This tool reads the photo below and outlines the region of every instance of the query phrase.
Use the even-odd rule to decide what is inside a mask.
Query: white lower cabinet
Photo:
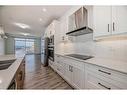
[[[54,70],[56,70],[56,63],[52,61],[49,59],[48,62],[50,67]]]
[[[57,56],[55,54],[55,60],[56,72],[62,77],[73,87],[77,89],[103,89],[107,90],[116,89],[127,89],[127,74],[119,72],[120,71],[117,71],[103,67],[87,63],[75,60],[76,59],[72,59],[65,56],[59,56],[61,55]],[[54,64],[53,67],[51,64],[52,68],[53,68]]]
[[[75,64],[79,63],[78,62],[74,60],[61,56],[57,56],[56,54],[55,58],[56,60],[55,61],[57,64],[57,70],[56,70],[58,74],[62,77],[72,86],[77,89],[83,89],[84,87],[84,81],[85,83],[84,76],[84,69],[80,68],[84,66],[84,64],[82,64],[83,66],[80,65],[76,66]]]
[[[84,71],[77,68],[72,65],[68,65],[66,62],[65,67],[65,78],[68,83],[69,81],[69,85],[70,83],[74,88],[79,89],[83,89],[84,87],[84,81],[85,83],[84,78]]]
[[[72,85],[72,77],[71,66],[65,63],[65,75],[64,76],[66,77],[64,77],[67,82]]]
[[[73,66],[72,73],[73,71],[72,76],[72,81],[75,88],[80,89],[84,89],[84,84],[85,86],[84,81],[85,83],[84,77],[85,79],[84,75],[84,71],[74,67]]]
[[[56,71],[63,77],[65,74],[65,68],[64,70],[65,66],[64,63],[59,64],[58,62],[56,65]]]
[[[85,88],[88,89],[110,89],[108,90],[113,89],[127,89],[127,80],[126,82],[127,78],[127,74],[126,74],[113,70],[99,66],[88,64],[86,62],[85,67]]]
[[[115,89],[121,89],[115,85],[112,84],[110,79],[100,76],[96,74],[95,73],[88,70],[86,70],[86,74],[85,72],[86,76],[85,81],[86,89],[108,89],[106,90]]]

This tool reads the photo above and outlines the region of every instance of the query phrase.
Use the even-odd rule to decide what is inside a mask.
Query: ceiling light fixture
[[[31,27],[29,25],[22,23],[15,23],[13,24],[21,28],[25,29],[29,29]]]
[[[45,8],[42,9],[44,13],[45,12],[48,10]]]
[[[40,18],[39,21],[42,21],[42,18]]]
[[[31,35],[28,33],[20,33],[25,36]]]

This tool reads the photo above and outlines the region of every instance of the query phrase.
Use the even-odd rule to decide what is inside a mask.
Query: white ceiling
[[[66,13],[72,6],[2,6],[4,7],[0,7],[0,22],[4,27],[6,33],[18,34],[23,33],[29,33],[33,36],[41,36],[44,32],[45,27],[50,24],[53,19],[57,19]],[[14,25],[13,23],[15,23],[15,22],[19,23],[23,23],[29,25],[30,27],[30,29],[23,29]],[[47,11],[45,13],[43,10],[44,7]],[[42,18],[42,21],[39,21],[40,18]]]

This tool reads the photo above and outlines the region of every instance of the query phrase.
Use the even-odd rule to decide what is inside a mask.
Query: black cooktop
[[[78,59],[85,60],[92,58],[94,57],[92,56],[83,55],[77,54],[67,54],[69,55],[65,55],[68,56],[73,57]]]

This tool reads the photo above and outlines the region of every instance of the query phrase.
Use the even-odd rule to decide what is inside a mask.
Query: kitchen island
[[[0,55],[0,61],[12,60],[16,60],[6,69],[0,70],[0,89],[19,89],[23,87],[23,83],[25,71],[25,63],[24,59],[25,55]],[[11,84],[13,81],[15,84],[15,86]]]

